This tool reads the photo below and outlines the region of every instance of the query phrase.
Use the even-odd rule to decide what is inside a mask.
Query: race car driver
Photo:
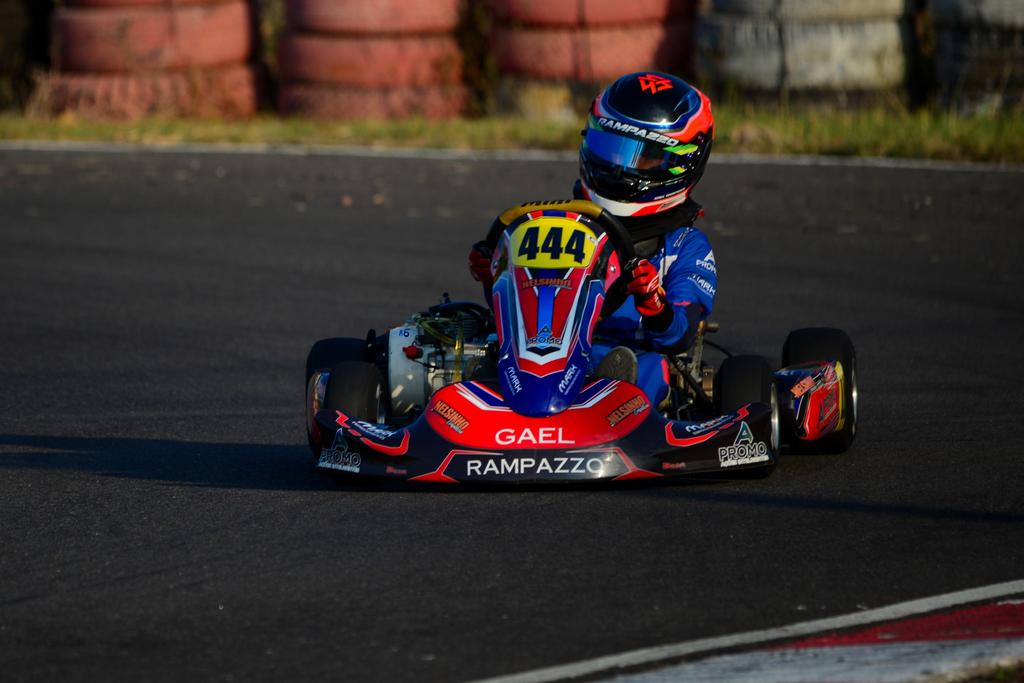
[[[713,118],[709,98],[682,79],[666,73],[643,72],[624,75],[605,89],[592,103],[580,148],[580,177],[573,188],[574,197],[593,201],[620,219],[632,236],[639,258],[621,278],[630,296],[615,312],[605,312],[595,331],[591,364],[597,375],[624,379],[640,386],[656,407],[667,397],[670,388],[666,354],[682,353],[692,345],[698,323],[712,312],[717,283],[715,257],[707,236],[692,224],[704,211],[690,196],[703,173],[713,144]],[[475,244],[469,254],[471,275],[488,287],[493,283],[490,252],[482,243]]]

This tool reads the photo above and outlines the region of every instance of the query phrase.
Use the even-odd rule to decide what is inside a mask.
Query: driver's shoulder
[[[666,253],[680,253],[690,248],[701,246],[710,245],[710,241],[705,233],[695,226],[681,226],[665,234],[664,247]]]

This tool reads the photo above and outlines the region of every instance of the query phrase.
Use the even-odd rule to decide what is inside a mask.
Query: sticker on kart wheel
[[[558,216],[540,216],[524,223],[512,233],[510,240],[510,254],[512,263],[518,267],[559,269],[576,268],[587,268],[591,263],[599,240],[591,230],[575,220]]]

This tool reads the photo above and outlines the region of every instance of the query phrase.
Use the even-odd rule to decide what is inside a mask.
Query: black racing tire
[[[384,423],[387,415],[387,393],[385,383],[379,370],[374,364],[367,362],[341,362],[332,367],[324,398],[324,408],[330,410],[338,410],[355,419],[375,423]]]
[[[336,364],[331,368],[324,395],[322,409],[341,411],[353,419],[376,423],[386,422],[388,407],[388,398],[386,386],[380,371],[374,364],[363,361],[348,361]],[[314,458],[318,458],[322,449],[322,444],[315,439],[307,426],[308,442]],[[312,390],[307,381],[307,392]]]
[[[366,340],[355,338],[328,338],[317,341],[313,346],[307,356],[305,374],[305,399],[308,411],[311,405],[313,388],[310,383],[310,379],[317,370],[330,370],[341,364],[368,364],[371,359]],[[321,444],[315,440],[310,432],[310,425],[307,423],[307,435],[309,445],[315,457],[319,456]],[[327,408],[327,394],[325,390],[325,399],[323,407]],[[307,420],[313,420],[312,414],[307,412]]]
[[[785,341],[782,351],[782,366],[785,367],[804,363],[837,360],[841,363],[844,376],[843,397],[845,415],[843,429],[814,442],[800,442],[800,449],[828,453],[842,453],[849,449],[856,435],[858,400],[856,354],[852,341],[844,331],[833,328],[805,328],[791,331]]]
[[[714,378],[714,396],[716,408],[720,414],[729,413],[744,405],[753,402],[770,403],[773,378],[769,364],[763,357],[754,355],[735,355],[724,360]]]
[[[715,375],[713,393],[716,409],[719,414],[730,413],[745,405],[756,402],[768,404],[772,407],[772,429],[771,446],[775,457],[779,452],[779,435],[778,404],[775,392],[774,377],[770,367],[765,358],[755,355],[735,355],[725,359]],[[768,476],[775,470],[775,459],[766,466],[737,471],[737,476],[741,478],[763,478]]]
[[[307,356],[305,374],[305,384],[308,384],[310,378],[316,370],[329,369],[342,362],[367,362],[371,360],[366,340],[355,338],[328,338],[317,341],[313,346]]]

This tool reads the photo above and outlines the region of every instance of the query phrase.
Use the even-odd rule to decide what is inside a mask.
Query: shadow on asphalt
[[[161,482],[190,486],[251,489],[311,491],[339,491],[351,493],[422,492],[506,494],[528,492],[614,492],[621,495],[644,496],[713,504],[753,506],[771,509],[797,509],[918,519],[1017,524],[1024,522],[1022,514],[870,502],[768,493],[760,482],[739,482],[704,476],[688,479],[592,484],[513,486],[496,487],[411,484],[406,482],[358,479],[315,471],[306,445],[212,443],[133,438],[81,438],[28,435],[0,435],[0,447],[8,447],[0,457],[0,469],[65,470],[87,472],[99,476]],[[785,477],[784,469],[776,473],[772,480]],[[22,453],[9,447],[28,449]]]
[[[75,470],[108,477],[156,481],[185,485],[230,488],[280,490],[329,490],[338,488],[330,478],[320,476],[313,470],[308,448],[304,445],[213,443],[133,438],[86,438],[2,434],[0,438],[0,447],[22,447],[27,450],[0,454],[0,469]]]

